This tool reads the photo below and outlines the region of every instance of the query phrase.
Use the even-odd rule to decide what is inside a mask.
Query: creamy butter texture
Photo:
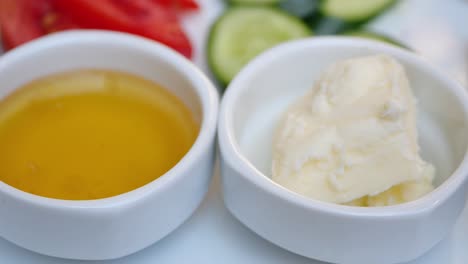
[[[397,204],[417,199],[433,189],[434,167],[419,156],[416,125],[416,104],[403,68],[396,60],[385,55],[377,55],[346,60],[335,64],[325,71],[311,91],[290,107],[279,124],[273,142],[273,180],[291,190],[308,197],[328,202],[361,206],[381,206]]]

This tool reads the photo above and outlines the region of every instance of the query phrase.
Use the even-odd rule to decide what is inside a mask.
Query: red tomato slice
[[[0,28],[2,35],[2,40],[4,49],[8,50],[29,41],[42,36],[48,33],[60,30],[75,28],[78,26],[60,14],[54,11],[49,0],[0,0]]]
[[[132,22],[130,17],[122,10],[121,10],[107,0],[65,0],[53,0],[53,4],[60,12],[65,14],[82,26],[88,28],[107,29],[123,31],[128,31],[131,27]]]
[[[43,1],[23,0],[0,0],[0,28],[2,36],[3,47],[7,50],[17,46],[38,37],[42,36],[44,33],[39,21],[41,11],[40,6]]]
[[[147,18],[154,16],[158,16],[162,21],[175,22],[179,22],[176,13],[172,10],[159,4],[153,2],[149,0],[112,0],[117,7],[122,10],[135,19],[139,21],[144,21],[149,19]]]
[[[187,11],[196,10],[200,9],[198,3],[194,0],[151,0],[154,2],[161,5],[172,8],[178,10]]]
[[[59,11],[68,15],[81,26],[86,28],[103,29],[121,31],[139,35],[158,41],[178,51],[187,57],[191,57],[192,51],[191,45],[189,40],[179,23],[176,14],[171,10],[148,0],[65,0],[54,0],[54,5]]]
[[[80,26],[69,18],[69,17],[61,13],[54,11],[48,11],[42,18],[42,25],[46,33],[51,33],[64,30],[75,29],[80,28]]]

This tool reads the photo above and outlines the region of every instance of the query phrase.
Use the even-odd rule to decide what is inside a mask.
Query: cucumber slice
[[[211,30],[208,42],[208,61],[211,69],[217,79],[224,85],[228,84],[246,63],[262,52],[280,43],[295,39],[307,37],[311,35],[311,31],[301,20],[275,8],[253,6],[245,7],[238,6],[229,9],[219,18]]]
[[[344,35],[349,36],[358,37],[376,40],[380,41],[394,45],[407,49],[409,49],[407,46],[390,37],[383,34],[378,33],[369,31],[363,31],[359,30],[361,31],[349,31],[344,33]]]
[[[341,19],[348,22],[360,22],[368,20],[376,16],[384,11],[397,1],[395,0],[323,0],[321,5],[320,10],[324,15]]]
[[[229,0],[229,3],[234,4],[247,4],[251,5],[264,4],[270,4],[270,5],[278,3],[281,0]]]

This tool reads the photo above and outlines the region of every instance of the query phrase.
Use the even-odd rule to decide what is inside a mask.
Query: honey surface
[[[192,145],[198,133],[198,126],[192,118],[191,113],[181,101],[165,89],[154,83],[132,75],[119,72],[92,70],[85,70],[54,75],[31,82],[7,97],[0,102],[0,180],[23,191],[47,197],[72,200],[83,200],[103,198],[121,194],[142,186],[158,178],[174,166],[186,153]]]

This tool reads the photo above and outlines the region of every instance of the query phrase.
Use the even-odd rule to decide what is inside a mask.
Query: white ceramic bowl
[[[200,124],[200,132],[194,144],[181,161],[165,174],[156,180],[142,187],[120,195],[104,199],[84,201],[71,201],[46,198],[26,193],[0,182],[0,236],[20,246],[42,254],[66,258],[81,259],[110,259],[125,256],[146,247],[162,238],[175,229],[188,218],[197,207],[206,193],[211,178],[214,159],[214,141],[216,128],[218,105],[218,93],[208,79],[188,60],[164,46],[142,38],[120,33],[100,31],[77,31],[55,34],[22,46],[0,57],[0,97],[4,97],[15,89],[36,78],[54,73],[79,69],[107,69],[129,72],[159,83],[176,95],[189,107]]]
[[[468,97],[465,89],[413,53],[378,42],[351,38],[325,37],[297,41],[278,46],[261,55],[240,72],[227,89],[222,102],[218,130],[219,143],[222,156],[222,175],[225,204],[235,217],[260,236],[288,250],[307,257],[334,263],[396,263],[414,259],[430,249],[450,231],[465,204],[465,184],[468,173],[467,147],[468,143]],[[437,187],[433,192],[416,201],[391,207],[361,208],[326,203],[306,198],[284,188],[270,179],[272,135],[279,117],[289,104],[310,89],[322,70],[332,63],[347,58],[378,53],[386,53],[398,59],[405,67],[419,107],[418,126],[422,156],[436,166],[437,172],[435,183]]]

